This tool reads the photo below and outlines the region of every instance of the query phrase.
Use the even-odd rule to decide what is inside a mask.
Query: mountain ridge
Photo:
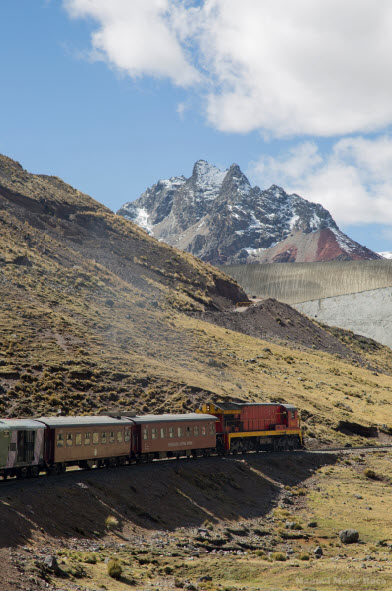
[[[329,212],[319,204],[312,203],[295,194],[288,195],[280,186],[272,185],[268,190],[261,190],[258,186],[252,187],[248,179],[236,163],[224,172],[202,159],[195,163],[191,177],[178,176],[159,181],[147,190],[135,201],[126,203],[118,210],[117,214],[133,221],[157,238],[213,264],[257,263],[262,262],[307,262],[333,260],[368,260],[382,258],[378,254],[362,246],[341,232]]]

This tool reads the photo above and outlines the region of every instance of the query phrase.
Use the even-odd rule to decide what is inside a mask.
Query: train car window
[[[124,438],[124,439],[126,442],[130,441],[130,432],[127,428],[125,431]]]
[[[169,427],[169,438],[173,438],[175,437],[174,428],[175,427]]]
[[[122,431],[118,431],[117,434],[117,442],[120,443],[121,443],[123,439],[123,435]]]
[[[115,440],[115,436],[113,431],[112,431],[110,432],[109,433],[109,443],[114,443]]]
[[[152,439],[157,439],[158,437],[158,429],[156,428],[152,428],[151,431],[151,435]]]
[[[57,437],[57,447],[63,447],[64,445],[64,438],[63,434],[58,434]]]
[[[183,427],[178,427],[177,431],[178,437],[182,437],[183,435]]]
[[[146,440],[148,439],[148,427],[145,427],[143,430],[143,439]]]
[[[98,444],[99,442],[99,434],[98,432],[94,432],[93,435],[93,444]]]
[[[210,423],[209,426],[209,431],[212,436],[215,432],[215,428],[214,423]]]
[[[9,447],[9,451],[12,452],[17,451],[17,445],[14,441],[14,443],[10,443]]]
[[[3,431],[3,437],[9,437],[9,431]]]
[[[161,439],[165,439],[166,437],[166,430],[165,428],[161,428],[160,431],[160,435]]]
[[[189,437],[191,436],[191,427],[186,427],[186,436]]]
[[[101,442],[102,444],[106,444],[107,442],[107,434],[106,432],[102,432],[101,437]]]
[[[194,426],[194,436],[197,437],[199,436],[199,426]]]
[[[68,447],[74,446],[73,445],[73,435],[72,433],[68,433],[66,437],[66,443]]]
[[[204,436],[207,434],[206,430],[206,426],[202,426],[201,429],[201,435]]]
[[[82,435],[81,433],[77,433],[75,436],[75,444],[76,446],[80,446],[82,443]]]
[[[91,441],[91,433],[87,432],[85,434],[85,442],[84,440],[85,445],[90,445]]]

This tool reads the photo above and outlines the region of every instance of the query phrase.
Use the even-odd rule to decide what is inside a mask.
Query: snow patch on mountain
[[[184,176],[176,176],[169,179],[167,179],[159,180],[157,184],[156,185],[158,189],[158,193],[159,192],[163,190],[169,191],[167,190],[175,190],[177,189],[186,182],[186,180]]]
[[[145,208],[138,208],[134,211],[136,215],[132,218],[132,221],[138,225],[150,234],[151,234],[153,228],[153,224],[150,221],[149,215]]]
[[[378,254],[382,257],[386,259],[391,259],[392,261],[392,252],[385,251],[387,252],[379,252]]]
[[[355,251],[358,246],[358,244],[356,243],[346,235],[344,234],[339,230],[334,228],[330,228],[331,230],[334,234],[337,242],[340,247],[343,250],[350,252]]]

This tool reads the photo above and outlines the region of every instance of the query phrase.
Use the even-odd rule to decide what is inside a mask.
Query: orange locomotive
[[[263,451],[285,451],[303,448],[302,431],[297,409],[292,405],[281,403],[253,403],[217,402],[203,405],[199,412],[217,417],[216,434],[217,438],[216,445],[218,451],[232,452]]]

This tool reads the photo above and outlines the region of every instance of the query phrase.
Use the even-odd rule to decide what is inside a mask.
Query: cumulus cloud
[[[277,137],[292,136],[297,134],[324,136],[344,135],[380,129],[392,122],[392,75],[392,3],[388,0],[253,0],[205,0],[201,3],[192,0],[63,0],[70,15],[76,18],[93,18],[96,24],[91,41],[94,54],[133,77],[143,75],[170,79],[175,84],[185,86],[199,83],[206,102],[206,115],[210,123],[219,130],[242,133],[257,130]]]
[[[374,139],[359,137],[352,137],[341,139],[334,144],[329,152],[322,154],[314,142],[305,142],[292,148],[286,153],[278,157],[262,156],[258,161],[251,164],[248,175],[263,188],[276,184],[283,186],[286,191],[296,193],[310,200],[321,204],[329,210],[338,223],[347,224],[360,224],[375,223],[392,225],[392,136],[385,135]]]
[[[64,0],[65,7],[72,18],[90,18],[95,21],[97,28],[91,35],[92,53],[93,58],[106,61],[112,66],[134,78],[143,75],[159,78],[168,78],[176,85],[187,86],[200,81],[200,74],[188,58],[186,33],[188,13],[179,1],[167,0]]]

